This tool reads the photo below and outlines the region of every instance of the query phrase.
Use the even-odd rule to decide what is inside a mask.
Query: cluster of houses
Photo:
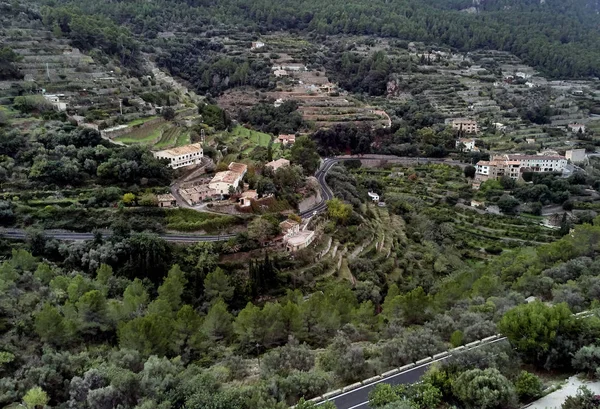
[[[563,172],[567,167],[569,161],[575,164],[584,162],[586,159],[585,149],[574,149],[566,152],[565,156],[560,156],[553,152],[549,154],[526,155],[522,154],[500,154],[492,155],[490,161],[479,161],[476,165],[475,181],[473,187],[478,188],[481,182],[491,179],[498,179],[506,176],[516,180],[520,178],[524,172]]]

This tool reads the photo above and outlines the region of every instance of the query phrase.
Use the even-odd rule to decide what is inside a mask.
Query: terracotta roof
[[[217,183],[221,182],[230,183],[230,184],[235,182],[240,176],[240,174],[236,172],[230,171],[223,171],[215,174],[213,178],[210,183]]]
[[[274,161],[266,163],[265,166],[266,167],[271,167],[276,170],[277,169],[285,166],[289,166],[290,165],[290,161],[286,159],[282,158],[281,158]]]
[[[245,164],[233,162],[232,161],[228,167],[228,169],[231,171],[239,174],[242,175],[247,171],[247,165]]]
[[[214,190],[208,186],[210,185],[205,184],[205,185],[196,186],[189,188],[185,189],[181,189],[180,192],[184,194],[200,193],[212,191],[210,190]]]
[[[295,134],[281,134],[283,135],[279,135],[278,138],[279,140],[294,141],[295,141]]]
[[[299,224],[296,221],[289,219],[286,220],[280,223],[280,225],[279,225],[283,232],[285,232],[290,229]]]
[[[533,155],[507,155],[508,159],[511,160],[558,160],[565,159],[564,157],[558,156]]]
[[[248,198],[257,198],[258,195],[256,190],[249,190],[247,191],[242,193],[241,196],[241,197]]]

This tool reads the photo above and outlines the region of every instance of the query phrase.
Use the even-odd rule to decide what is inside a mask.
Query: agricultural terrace
[[[133,129],[129,132],[113,139],[116,141],[128,145],[144,145],[156,150],[165,149],[181,146],[191,143],[190,134],[190,129],[164,120],[153,117],[149,118],[139,119],[127,124]],[[154,121],[151,123],[147,122]]]
[[[266,161],[268,148],[272,143],[272,136],[268,134],[248,129],[242,126],[237,126],[230,131],[223,131],[207,137],[206,140],[207,145],[212,145],[220,149],[224,147],[227,148],[227,153],[223,160],[226,163],[237,160],[248,158],[259,161]],[[278,144],[272,144],[274,160],[280,156],[280,150],[275,146]]]
[[[459,239],[456,245],[469,251],[471,257],[480,255],[473,253],[483,250],[493,254],[508,248],[551,242],[557,239],[557,231],[541,226],[538,218],[528,216],[520,217],[513,217],[489,213],[469,206],[474,193],[466,181],[460,168],[446,165],[423,165],[413,167],[395,167],[387,169],[371,169],[363,168],[352,170],[352,173],[363,186],[369,186],[380,193],[390,212],[406,216],[414,213],[423,214],[435,222],[446,224],[448,228],[454,229]]]

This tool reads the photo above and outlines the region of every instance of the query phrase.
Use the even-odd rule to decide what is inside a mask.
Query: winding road
[[[406,165],[414,165],[431,163],[438,164],[445,164],[455,166],[465,167],[469,164],[457,161],[445,159],[410,157],[402,157],[390,155],[346,155],[329,158],[325,158],[322,162],[320,167],[314,175],[321,187],[321,194],[322,200],[316,205],[300,214],[301,219],[308,219],[326,210],[326,201],[330,200],[335,196],[326,181],[326,176],[330,169],[338,163],[348,160],[375,161],[385,161],[394,163],[398,163]]]
[[[327,207],[326,202],[334,197],[333,192],[326,182],[326,177],[329,170],[338,163],[348,160],[375,161],[383,161],[408,165],[415,165],[429,163],[445,164],[464,167],[468,165],[459,161],[429,158],[401,157],[390,155],[346,155],[323,159],[320,167],[314,175],[319,183],[321,190],[321,201],[311,208],[301,213],[300,217],[305,220],[325,211]],[[166,233],[158,235],[169,242],[190,243],[197,242],[224,241],[236,236],[235,234],[210,235],[186,234]],[[46,236],[60,240],[68,241],[91,240],[94,238],[94,233],[88,232],[71,232],[47,230],[43,232],[47,235]],[[23,229],[0,229],[0,237],[18,240],[22,240],[26,238],[26,231]],[[173,192],[178,201],[184,202],[183,198],[179,197],[177,192]],[[104,232],[103,236],[110,236],[110,232]]]

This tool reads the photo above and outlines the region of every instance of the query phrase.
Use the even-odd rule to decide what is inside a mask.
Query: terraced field
[[[464,194],[469,189],[460,169],[444,165],[428,165],[411,168],[396,168],[392,170],[374,169],[360,169],[354,172],[359,180],[376,180],[383,185],[383,189],[386,195],[400,195],[404,201],[419,209],[419,212],[430,212],[430,217],[452,224],[453,228],[458,231],[462,241],[472,250],[477,251],[486,248],[497,246],[505,248],[510,248],[526,244],[537,244],[550,242],[556,240],[557,231],[541,226],[539,220],[529,217],[513,217],[479,212],[469,206],[453,206],[444,203],[449,194]],[[393,177],[397,172],[401,172],[408,176],[413,175],[415,177]],[[379,246],[384,248],[388,247],[385,240]]]
[[[126,144],[154,145],[159,142],[163,134],[170,127],[165,121],[160,121],[153,124],[142,127],[135,128],[130,132],[115,138],[114,140]]]
[[[128,125],[139,125],[133,128],[131,132],[114,138],[115,141],[130,145],[144,145],[149,146],[154,150],[166,149],[178,146],[189,144],[191,140],[189,131],[186,127],[176,126],[161,119],[155,123],[143,126],[138,126],[155,118],[146,119],[144,120],[140,119],[132,122]]]

